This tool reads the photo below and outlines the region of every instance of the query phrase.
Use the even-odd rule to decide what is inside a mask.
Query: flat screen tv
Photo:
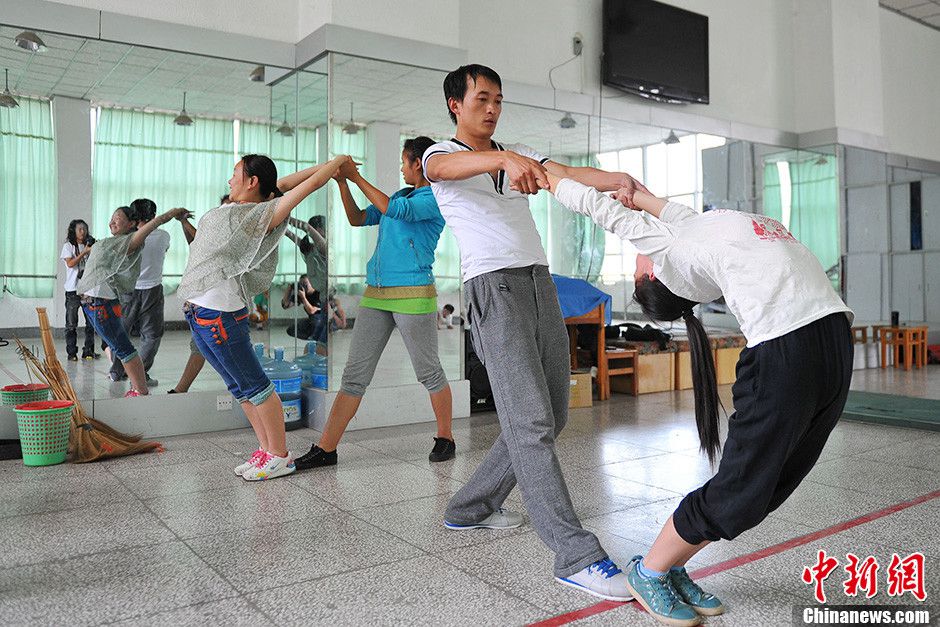
[[[604,84],[649,98],[666,102],[690,102],[707,104],[709,100],[708,49],[708,17],[652,0],[603,0],[603,42],[602,75]]]

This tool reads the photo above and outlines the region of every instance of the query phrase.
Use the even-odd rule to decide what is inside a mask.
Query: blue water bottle
[[[275,390],[280,398],[283,406],[285,425],[286,430],[292,430],[303,426],[303,417],[301,403],[301,391],[302,371],[297,365],[284,360],[284,347],[275,347],[274,351],[275,355],[273,360],[262,366],[266,374],[275,386]]]
[[[255,353],[262,367],[268,364],[273,360],[265,355],[264,348],[265,350],[265,345],[259,342],[253,345]]]
[[[317,345],[317,341],[308,341],[307,346],[306,353],[295,358],[294,363],[301,368],[303,374],[302,383],[302,387],[311,387],[313,374],[316,366],[319,362],[321,358],[316,351]]]
[[[312,386],[319,389],[328,390],[328,360],[326,356],[317,355],[317,359],[313,369],[312,378]]]

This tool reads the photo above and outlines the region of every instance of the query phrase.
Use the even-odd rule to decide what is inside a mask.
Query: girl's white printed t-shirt
[[[457,240],[461,256],[461,269],[464,282],[485,273],[507,268],[515,268],[536,265],[549,265],[526,195],[510,189],[508,178],[501,169],[496,179],[486,172],[463,180],[434,181],[430,179],[432,191],[445,221]],[[455,139],[431,145],[423,155],[422,165],[426,173],[428,160],[438,155],[473,150],[467,145]],[[549,160],[530,147],[520,144],[501,144],[492,141],[493,149],[512,151],[543,163]]]
[[[73,267],[69,267],[66,262],[66,271],[64,289],[67,292],[75,291],[78,280],[79,269],[84,265],[84,259]],[[64,261],[72,258],[84,251],[86,247],[84,244],[79,244],[77,254],[74,246],[69,242],[65,242],[61,251],[60,258]]]
[[[571,210],[587,216],[604,228],[631,242],[641,253],[650,257],[654,265],[654,275],[676,295],[695,302],[709,302],[722,296],[740,324],[748,347],[779,337],[833,313],[845,312],[851,324],[855,316],[836,293],[818,260],[812,252],[792,236],[780,222],[765,216],[729,210],[713,210],[701,214],[684,205],[668,202],[657,219],[644,212],[630,210],[609,196],[569,179],[563,179],[556,187],[556,198]]]

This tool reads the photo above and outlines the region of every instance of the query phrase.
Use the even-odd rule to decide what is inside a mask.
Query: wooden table
[[[585,314],[564,319],[565,323],[568,328],[571,370],[578,369],[577,342],[578,330],[576,325],[597,325],[597,348],[598,362],[597,366],[598,370],[597,376],[600,390],[600,381],[607,379],[606,365],[602,356],[605,349],[605,308],[602,302],[597,307]],[[605,400],[602,396],[601,400]]]
[[[895,368],[900,368],[900,349],[904,348],[904,370],[910,370],[912,366],[920,368],[927,364],[927,340],[928,326],[892,326],[872,325],[876,340],[880,345],[881,349],[880,356],[880,368],[885,368],[887,364],[887,347],[892,345]]]
[[[573,370],[579,368],[577,348],[578,325],[591,325],[597,327],[597,372],[598,394],[599,400],[608,400],[611,395],[610,375],[632,375],[632,393],[635,397],[638,393],[638,351],[630,349],[607,348],[605,332],[605,307],[602,303],[589,312],[580,316],[565,318],[565,323],[568,327],[569,335],[570,365]],[[630,364],[626,365],[622,363],[611,369],[610,361],[623,361],[630,360]]]

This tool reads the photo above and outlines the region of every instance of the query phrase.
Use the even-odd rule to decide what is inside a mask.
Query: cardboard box
[[[681,390],[690,389],[693,387],[691,369],[691,353],[687,351],[676,353],[675,366],[676,364],[675,385],[675,390]]]
[[[743,347],[735,348],[720,348],[715,351],[715,362],[717,383],[720,385],[733,384],[736,379],[736,367],[740,354],[743,350]]]
[[[593,406],[592,378],[590,372],[573,372],[570,377],[570,385],[569,408],[581,408]]]
[[[638,375],[638,393],[642,394],[674,390],[676,369],[675,364],[675,353],[659,353],[657,354],[642,354],[638,356],[637,365]],[[632,393],[631,383],[629,381],[629,375],[611,378],[611,388],[612,392]]]

